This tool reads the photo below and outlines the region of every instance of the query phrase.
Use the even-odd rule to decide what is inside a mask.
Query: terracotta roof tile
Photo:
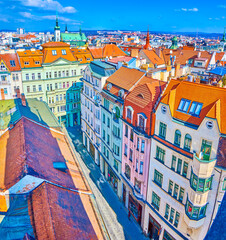
[[[0,54],[0,60],[3,60],[6,65],[7,68],[11,71],[21,71],[21,69],[20,65],[19,60],[16,53],[8,53],[4,54]],[[11,61],[14,61],[15,65],[15,66],[11,64],[10,60]]]

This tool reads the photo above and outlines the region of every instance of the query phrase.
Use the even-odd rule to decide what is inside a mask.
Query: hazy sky
[[[101,29],[130,30],[146,30],[148,25],[151,31],[177,31],[210,32],[222,32],[226,22],[226,0],[220,0],[215,1],[205,0],[191,0],[187,1],[175,0],[164,0],[160,1],[146,0],[141,1],[129,0],[118,0],[112,1],[100,0],[96,1],[92,0],[57,0],[0,0],[0,9],[1,29],[7,29],[14,30],[18,27],[24,27],[26,31],[50,31],[54,29],[55,21],[56,9],[58,9],[59,15],[59,23],[63,31],[67,22],[69,30],[78,30],[81,23],[82,29],[91,30]]]

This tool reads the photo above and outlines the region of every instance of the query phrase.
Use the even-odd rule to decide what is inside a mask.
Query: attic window
[[[62,49],[62,55],[66,55],[66,50],[64,49]]]
[[[190,105],[191,101],[187,99],[181,99],[180,103],[178,107],[178,111],[179,110],[183,112],[187,112]]]
[[[24,62],[24,65],[29,65],[29,62]]]
[[[38,65],[40,64],[40,61],[35,61],[35,64]]]
[[[190,107],[189,114],[196,116],[199,116],[200,112],[201,112],[202,106],[204,104],[197,102],[192,102],[191,109]]]
[[[10,60],[10,63],[11,67],[15,67],[16,65],[14,60]]]
[[[67,170],[67,166],[65,162],[53,162],[53,167],[58,170],[65,172]]]
[[[57,55],[57,51],[56,50],[52,50],[52,55],[55,56]]]
[[[144,99],[144,95],[140,93],[141,94],[139,94],[136,96],[142,99]]]
[[[213,121],[208,121],[207,120],[206,125],[208,129],[212,129],[213,127]]]

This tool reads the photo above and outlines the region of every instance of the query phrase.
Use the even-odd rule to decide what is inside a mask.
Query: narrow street
[[[80,129],[72,128],[68,128],[68,133],[71,138],[77,152],[76,156],[92,190],[96,199],[98,207],[108,231],[111,239],[114,240],[148,240],[143,234],[141,229],[136,222],[132,219],[128,220],[128,214],[122,203],[117,196],[102,174],[98,166],[94,162],[87,151],[84,147],[82,143],[82,135]]]

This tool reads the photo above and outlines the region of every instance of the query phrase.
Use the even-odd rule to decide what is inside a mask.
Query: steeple
[[[171,45],[170,49],[177,49],[178,47],[178,40],[176,36],[174,36],[171,41],[172,41],[172,45]]]
[[[65,33],[68,33],[67,24],[65,26]]]
[[[58,19],[58,14],[56,11],[56,25],[54,29],[54,38],[55,42],[59,42],[60,40],[60,29]]]
[[[225,32],[225,30],[226,26],[224,29],[224,33],[222,38],[221,41],[221,42],[226,43]]]
[[[148,28],[146,40],[146,43],[143,48],[146,49],[151,49],[150,43],[149,30],[149,26]]]
[[[56,25],[54,29],[56,30],[60,30],[58,19],[58,12],[56,12]]]

